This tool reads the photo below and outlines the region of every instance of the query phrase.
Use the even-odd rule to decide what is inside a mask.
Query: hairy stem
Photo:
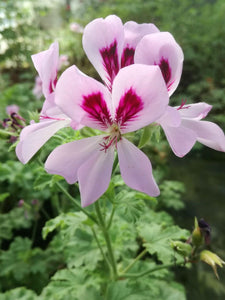
[[[114,204],[109,218],[109,220],[107,225],[107,229],[108,231],[112,223],[113,218],[115,211],[115,207]]]
[[[95,203],[95,208],[97,216],[98,216],[99,224],[102,230],[106,243],[108,251],[108,254],[112,268],[113,276],[114,281],[117,277],[117,269],[116,262],[114,256],[113,249],[111,244],[111,240],[106,227],[104,219],[102,215],[101,210],[99,206],[99,202],[97,200]]]
[[[98,246],[98,248],[99,248],[104,260],[110,269],[111,269],[111,265],[103,250],[98,238],[95,230],[93,227],[91,227],[93,235],[95,239]]]
[[[78,204],[76,200],[71,196],[61,184],[57,182],[56,184],[61,191],[67,196],[67,198],[71,200],[79,211],[81,211],[95,223],[98,224],[98,222],[94,216],[93,216]]]
[[[154,268],[152,268],[143,272],[139,273],[125,273],[119,274],[119,277],[133,278],[137,278],[142,277],[144,276],[162,269],[169,268],[171,267],[184,265],[184,260],[181,261],[175,263],[177,264],[175,264],[173,263],[160,265]]]
[[[121,275],[125,274],[128,270],[132,268],[134,264],[142,258],[147,252],[147,251],[145,248],[130,264],[122,271]]]

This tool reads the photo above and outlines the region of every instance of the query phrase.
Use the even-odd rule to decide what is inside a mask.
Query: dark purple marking
[[[119,70],[119,62],[117,48],[117,42],[116,40],[108,47],[102,48],[100,51],[101,57],[102,55],[103,63],[104,67],[108,75],[107,78],[109,81],[109,88],[111,91],[113,81]]]
[[[131,87],[124,95],[120,100],[119,104],[117,108],[116,113],[115,120],[121,128],[127,127],[127,123],[133,120],[138,117],[138,113],[143,109],[144,105],[144,104],[141,99],[135,92]]]
[[[166,83],[166,85],[167,85],[171,78],[171,69],[169,65],[168,59],[164,59],[163,56],[160,61],[159,66],[161,70],[163,76]],[[157,65],[156,62],[155,65]]]
[[[132,64],[134,64],[134,57],[135,49],[131,48],[130,49],[127,45],[126,49],[125,47],[122,54],[121,63],[121,68],[128,66]]]
[[[106,103],[104,99],[102,94],[99,92],[98,93],[94,93],[87,96],[83,96],[83,101],[81,105],[82,108],[88,113],[90,118],[94,120],[102,126],[102,128],[108,128],[112,123],[111,115],[109,111]]]

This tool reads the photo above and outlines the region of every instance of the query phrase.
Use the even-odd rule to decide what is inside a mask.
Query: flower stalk
[[[95,223],[98,224],[98,222],[94,216],[93,216],[78,204],[76,200],[66,191],[61,184],[57,182],[56,184],[61,191],[66,195],[69,200],[71,200],[78,210],[81,211],[89,218]]]
[[[112,246],[110,237],[108,231],[107,227],[106,226],[105,221],[102,215],[102,214],[98,201],[96,201],[94,205],[95,205],[95,208],[99,223],[99,225],[103,233],[106,243],[108,251],[108,254],[112,268],[113,278],[115,281],[118,276],[117,273],[117,268],[116,263]]]

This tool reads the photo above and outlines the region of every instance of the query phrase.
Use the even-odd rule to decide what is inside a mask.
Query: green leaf
[[[46,300],[50,299],[59,300],[103,300],[100,294],[99,289],[99,280],[97,276],[91,276],[86,273],[82,268],[78,269],[69,269],[71,270],[66,269],[58,271],[51,279],[50,283],[43,291],[41,295],[41,299]]]
[[[11,290],[4,293],[0,293],[0,300],[37,300],[39,298],[34,292],[23,287],[19,287]]]
[[[76,229],[82,222],[86,221],[87,217],[81,212],[74,213],[70,212],[69,213],[65,213],[61,214],[55,218],[50,220],[46,222],[45,226],[42,231],[42,235],[45,240],[47,236],[47,235],[52,232],[56,229],[59,228],[59,229],[68,228],[67,233],[67,234],[72,235],[73,235]],[[71,230],[72,228],[72,232],[70,232]]]
[[[164,226],[157,224],[152,223],[150,227],[146,224],[143,224],[138,227],[138,231],[140,235],[143,239],[143,244],[146,248],[150,254],[157,254],[159,260],[166,264],[171,262],[172,259],[174,255],[174,252],[170,245],[172,240],[187,239],[190,235],[188,231],[183,229],[181,229],[177,226]]]
[[[53,175],[46,173],[46,172],[43,167],[40,167],[39,170],[38,175],[34,182],[34,189],[38,190],[42,190],[46,188],[46,187],[51,188],[59,181],[63,179],[63,177],[58,175]]]
[[[184,193],[185,191],[185,187],[183,183],[178,181],[170,181],[166,180],[160,186],[160,191],[161,193],[159,199],[159,205],[163,205],[163,207],[174,208],[172,209],[178,210],[183,209],[185,205],[183,201],[182,203],[181,197]]]
[[[29,215],[25,216],[25,213],[23,208],[13,208],[9,213],[5,214],[0,214],[0,240],[3,239],[11,239],[13,235],[13,230],[16,230],[24,228],[29,228],[31,224],[31,219]]]
[[[136,193],[135,191],[129,190],[125,188],[118,193],[117,194],[114,201],[118,206],[119,214],[123,216],[128,222],[135,222],[140,216],[143,212],[145,208],[145,204],[143,200],[141,200],[139,196],[142,193]]]
[[[172,281],[147,277],[149,278],[141,278],[135,281],[133,280],[126,280],[110,283],[108,287],[107,293],[106,300],[149,300],[149,299],[154,300],[186,300],[184,288],[180,285]]]
[[[138,145],[138,149],[139,147],[140,149],[148,143],[150,139],[152,132],[151,134],[152,130],[152,125],[151,125],[144,127],[141,133],[141,137]]]
[[[0,203],[4,201],[10,194],[11,193],[6,192],[8,193],[4,193],[0,194]]]

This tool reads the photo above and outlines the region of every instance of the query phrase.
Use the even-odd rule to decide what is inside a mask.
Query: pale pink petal
[[[66,120],[57,121],[55,120],[48,120],[41,122],[32,124],[24,128],[21,132],[20,136],[20,140],[16,148],[16,154],[20,161],[25,164],[26,163],[30,160],[43,145],[61,128],[69,126],[70,121]]]
[[[200,103],[193,104],[189,104],[181,105],[180,107],[176,107],[180,114],[182,118],[186,118],[191,119],[200,120],[206,117],[209,112],[212,108],[212,106],[204,102],[200,102]]]
[[[225,152],[225,138],[224,134],[222,130],[219,126],[214,123],[207,121],[200,121],[184,119],[182,121],[182,125],[194,131],[197,135],[197,141],[215,150]]]
[[[69,184],[75,183],[78,179],[78,175],[77,173],[80,166],[84,163],[92,156],[97,152],[100,146],[98,145],[101,143],[103,136],[95,136],[93,137],[87,138],[67,143],[57,147],[56,149],[51,152],[46,161],[45,166],[46,171],[51,174],[57,174],[63,176]]]
[[[162,122],[161,125],[163,129],[172,150],[173,150],[174,154],[178,156],[178,157],[182,157],[184,156],[191,150],[195,143],[197,139],[196,133],[192,130],[181,125],[179,127],[169,126]]]
[[[137,45],[140,40],[146,35],[159,32],[159,30],[154,24],[150,23],[145,23],[139,24],[133,21],[129,21],[124,24],[125,41],[125,45],[127,44],[132,47],[136,48]]]
[[[158,66],[153,66],[134,64],[120,70],[114,81],[112,92],[113,115],[120,127],[120,131],[123,133],[130,132],[141,128],[155,121],[163,115],[168,105],[169,98],[166,86]]]
[[[142,40],[138,44],[135,53],[134,59],[135,63],[140,63],[150,65],[159,65],[161,70],[168,89],[169,95],[172,95],[179,83],[181,76],[183,64],[183,53],[181,47],[177,44],[175,40],[171,34],[167,32],[161,32],[157,33],[144,36]]]
[[[121,67],[124,67],[134,63],[134,54],[136,47],[138,43],[142,38],[145,35],[154,33],[159,32],[159,29],[153,24],[146,24],[148,23],[139,24],[133,21],[130,21],[124,24],[124,31],[125,37],[123,51],[121,61]]]
[[[104,19],[102,18],[98,18],[91,22],[85,27],[83,37],[83,47],[86,54],[93,65],[110,90],[114,79],[120,68],[120,60],[124,42],[124,33],[123,26],[122,22],[120,18],[114,15],[110,15]]]
[[[55,42],[48,48],[50,49],[41,52],[37,54],[32,55],[32,60],[37,71],[41,79],[42,83],[42,88],[44,96],[47,97],[54,90],[57,78],[57,69],[59,58],[59,47],[57,42]]]
[[[57,83],[55,94],[55,102],[65,114],[71,118],[75,123],[80,123],[86,126],[101,130],[105,130],[111,122],[111,98],[110,94],[108,90],[104,85],[92,78],[85,75],[79,71],[79,69],[74,66],[71,66],[61,75]]]
[[[118,142],[117,147],[119,160],[120,170],[123,179],[126,184],[133,189],[140,191],[154,197],[158,196],[160,192],[158,187],[154,179],[152,172],[152,167],[150,162],[147,156],[133,144],[124,138],[123,138]]]
[[[42,115],[46,115],[50,114],[47,112],[53,108],[51,107],[53,107],[57,106],[55,104],[55,93],[53,92],[50,94],[49,94],[45,101],[44,101],[41,112],[40,114]]]
[[[165,112],[156,122],[160,124],[160,125],[165,124],[165,126],[167,126],[178,127],[181,123],[181,118],[178,110],[172,107],[168,106]]]
[[[82,164],[78,171],[78,178],[81,197],[81,203],[82,207],[86,207],[94,202],[99,199],[99,198],[108,188],[111,177],[112,169],[114,158],[114,147],[110,147],[106,152],[100,150],[99,145],[96,149],[96,153],[89,158],[84,164]]]
[[[14,113],[18,113],[19,111],[19,106],[18,106],[14,104],[10,105],[9,104],[6,108],[6,112],[9,116],[10,115]]]

